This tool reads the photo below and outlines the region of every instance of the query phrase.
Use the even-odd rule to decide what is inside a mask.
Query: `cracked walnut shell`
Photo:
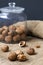
[[[27,58],[26,57],[24,54],[19,54],[17,57],[18,61],[26,61]]]

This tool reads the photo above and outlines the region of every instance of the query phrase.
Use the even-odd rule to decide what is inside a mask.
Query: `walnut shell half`
[[[26,46],[26,42],[25,41],[21,41],[19,44],[19,46],[24,47]]]

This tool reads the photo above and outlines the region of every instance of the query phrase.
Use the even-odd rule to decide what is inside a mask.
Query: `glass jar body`
[[[23,12],[21,13],[1,13],[0,16],[0,27],[6,25],[7,26],[11,25],[20,21],[24,21],[27,20],[27,17],[25,13]]]

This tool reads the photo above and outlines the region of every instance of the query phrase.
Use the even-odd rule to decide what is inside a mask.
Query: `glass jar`
[[[27,20],[27,17],[24,12],[25,8],[20,7],[16,6],[15,7],[16,3],[14,2],[8,3],[9,6],[7,7],[0,8],[1,13],[0,14],[0,27],[5,25],[9,26],[10,25],[18,22],[19,21],[23,21]]]

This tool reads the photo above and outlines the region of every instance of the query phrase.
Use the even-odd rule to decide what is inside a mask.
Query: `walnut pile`
[[[0,28],[0,41],[4,41],[8,43],[11,43],[13,41],[14,42],[18,42],[22,40],[25,40],[26,36],[25,31],[24,33],[24,28],[19,26],[9,25],[11,26],[4,26]]]

